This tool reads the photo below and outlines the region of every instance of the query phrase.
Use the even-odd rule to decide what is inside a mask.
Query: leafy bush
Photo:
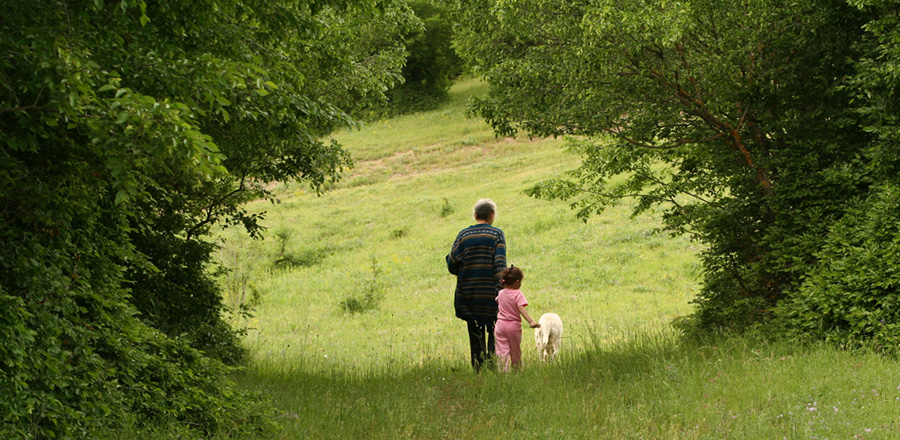
[[[900,350],[900,185],[886,184],[874,190],[872,194],[856,206],[839,222],[833,225],[826,238],[822,251],[817,254],[818,261],[796,294],[778,308],[778,313],[782,318],[789,334],[844,343],[864,344],[895,352]]]
[[[451,20],[445,7],[432,1],[412,1],[410,5],[423,24],[422,28],[406,35],[405,43],[408,54],[402,72],[403,82],[387,91],[388,106],[368,108],[368,118],[383,117],[434,109],[446,101],[452,80],[462,73],[464,63],[451,46],[453,32]]]
[[[441,217],[447,217],[455,212],[455,208],[450,204],[449,200],[445,197],[444,199],[443,197],[444,203],[440,208],[440,212],[439,213]]]
[[[119,241],[114,233],[120,230],[109,215],[96,210],[94,216],[106,222],[65,223],[57,234],[28,233],[19,228],[0,229],[0,367],[0,392],[4,397],[0,410],[0,438],[91,438],[97,430],[116,426],[134,418],[145,424],[172,422],[210,433],[230,431],[255,431],[266,427],[263,417],[268,412],[250,396],[233,391],[225,378],[230,369],[216,359],[207,357],[191,347],[186,339],[168,337],[138,319],[136,310],[130,303],[121,267],[110,258],[96,258],[101,256],[130,254],[129,246]],[[84,250],[95,252],[96,256],[70,259],[68,255],[81,255]],[[82,211],[79,216],[83,221],[92,215]],[[111,227],[97,228],[104,223]]]
[[[258,236],[260,215],[248,215],[242,205],[250,199],[273,197],[259,182],[301,180],[317,191],[340,177],[351,158],[328,134],[340,127],[355,126],[339,103],[377,99],[397,79],[403,55],[402,36],[417,21],[400,3],[325,1],[203,2],[125,0],[113,2],[0,1],[0,239],[0,438],[88,438],[102,425],[116,426],[129,418],[150,424],[160,421],[210,433],[259,429],[265,425],[253,398],[234,391],[223,378],[240,356],[237,334],[221,320],[224,304],[207,268],[214,245],[208,241],[211,225],[239,226]],[[363,34],[377,31],[381,44],[373,47]]]
[[[144,234],[132,234],[132,242],[153,265],[149,268],[133,267],[125,274],[131,284],[131,301],[140,312],[139,317],[149,325],[172,337],[180,337],[208,355],[221,360],[230,365],[235,365],[243,358],[244,353],[239,340],[240,333],[228,325],[222,318],[226,310],[221,291],[213,276],[208,271],[215,246],[210,243],[197,240],[185,240],[170,234],[144,232]]]
[[[215,273],[223,289],[227,306],[233,312],[245,308],[255,307],[261,300],[259,291],[255,287],[254,278],[261,270],[260,266],[264,253],[258,240],[253,240],[245,235],[239,234],[228,239],[220,246],[216,255],[216,260],[221,269]]]

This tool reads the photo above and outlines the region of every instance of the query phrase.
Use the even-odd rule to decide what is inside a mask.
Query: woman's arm
[[[445,257],[448,269],[449,272],[454,275],[458,275],[462,265],[460,260],[461,254],[461,237],[462,231],[457,236],[452,245],[450,253]]]
[[[460,267],[459,263],[453,256],[452,252],[445,257],[449,273],[454,275],[458,275]]]
[[[501,274],[507,267],[505,236],[501,230],[494,245],[494,264],[495,286],[500,291],[503,287],[500,282]]]

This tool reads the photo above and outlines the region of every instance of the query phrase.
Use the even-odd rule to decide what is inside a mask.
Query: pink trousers
[[[522,332],[521,321],[517,321],[497,320],[494,329],[496,345],[496,354],[498,355],[500,363],[499,368],[500,372],[508,372],[510,367],[518,369],[521,365],[521,346]]]

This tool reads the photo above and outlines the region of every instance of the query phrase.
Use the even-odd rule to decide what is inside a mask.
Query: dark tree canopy
[[[456,3],[458,48],[492,86],[490,96],[474,103],[473,109],[493,125],[499,135],[521,131],[540,136],[570,136],[569,146],[584,158],[582,167],[559,179],[542,183],[529,190],[536,197],[566,199],[585,218],[625,198],[637,198],[636,212],[657,206],[663,207],[665,226],[675,233],[685,233],[703,243],[704,280],[691,328],[738,327],[771,320],[775,309],[807,294],[802,283],[828,263],[823,245],[839,222],[873,224],[866,219],[852,220],[881,181],[896,182],[897,85],[897,5],[887,2],[743,0],[709,1],[516,0],[512,1],[460,0]],[[881,272],[891,280],[882,293],[898,294],[898,276]],[[854,323],[820,321],[803,325],[834,329]],[[784,314],[782,321],[787,328],[797,328],[798,315]],[[888,306],[893,320],[900,317],[900,308]],[[888,305],[871,301],[866,311]],[[856,332],[858,339],[872,336],[871,332]]]
[[[388,101],[380,103],[359,102],[353,114],[369,120],[421,111],[432,110],[448,99],[448,92],[453,80],[463,72],[462,60],[451,47],[453,31],[453,25],[447,7],[439,0],[410,0],[408,4],[422,23],[421,27],[410,29],[405,36],[406,60],[401,72],[402,82],[396,84],[384,94]]]
[[[0,438],[87,438],[96,427],[126,421],[178,421],[210,432],[259,428],[247,398],[228,390],[221,361],[234,362],[240,357],[235,332],[221,321],[222,301],[207,269],[213,247],[208,235],[212,224],[241,225],[254,235],[260,234],[259,217],[247,214],[240,206],[249,199],[269,196],[261,183],[276,180],[303,180],[317,190],[351,164],[348,154],[326,136],[333,130],[354,124],[341,107],[359,101],[383,99],[383,92],[399,79],[404,57],[403,36],[421,24],[402,1],[387,0],[241,1],[82,1],[0,1],[0,343]]]

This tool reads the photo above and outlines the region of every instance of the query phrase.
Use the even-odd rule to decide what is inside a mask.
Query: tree
[[[363,102],[355,113],[367,119],[433,109],[448,98],[448,92],[453,80],[462,73],[463,68],[462,61],[451,46],[453,31],[449,13],[445,5],[435,0],[414,0],[409,2],[411,8],[422,23],[421,27],[410,29],[405,36],[404,42],[407,50],[406,61],[401,71],[402,81],[386,92],[387,101],[374,104]]]
[[[447,93],[454,79],[462,72],[462,62],[451,46],[453,31],[448,12],[444,6],[430,1],[414,1],[410,4],[416,14],[423,22],[422,30],[409,34],[406,39],[406,44],[409,54],[402,71],[403,83],[391,89],[388,94],[392,107],[407,111],[429,109],[447,98]]]
[[[897,270],[900,260],[897,250],[900,245],[900,157],[897,153],[900,142],[900,96],[897,79],[900,74],[900,11],[896,2],[871,0],[849,2],[872,18],[864,27],[867,35],[857,43],[860,56],[853,76],[849,78],[847,87],[854,93],[853,107],[864,130],[871,135],[872,141],[860,154],[859,161],[874,182],[872,189],[853,201],[847,215],[830,227],[816,256],[817,265],[804,280],[797,294],[792,296],[779,307],[778,314],[788,334],[798,337],[809,337],[834,341],[847,346],[864,344],[882,350],[896,352],[900,347],[900,302],[900,274]]]
[[[116,1],[74,2],[43,0],[32,2],[0,2],[0,139],[0,371],[0,421],[0,437],[85,438],[99,426],[129,419],[180,421],[208,432],[259,428],[258,412],[245,396],[228,389],[221,360],[232,362],[238,357],[235,333],[221,319],[222,301],[206,269],[215,245],[208,240],[211,225],[243,225],[253,236],[261,233],[260,217],[244,212],[241,203],[257,197],[272,198],[261,183],[276,180],[301,179],[317,190],[351,164],[348,154],[326,136],[334,129],[354,124],[340,106],[359,100],[378,99],[399,77],[404,55],[402,36],[418,22],[402,2],[325,0],[299,3],[287,1]]]
[[[740,328],[773,318],[772,309],[797,294],[804,279],[819,268],[823,241],[834,224],[855,211],[858,204],[882,177],[870,153],[879,132],[865,118],[879,112],[868,105],[877,103],[856,86],[868,74],[858,68],[878,50],[863,27],[879,16],[876,8],[856,8],[842,1],[729,0],[714,2],[655,0],[517,0],[509,1],[461,0],[456,2],[458,48],[492,85],[490,95],[472,105],[501,135],[524,131],[537,136],[570,136],[569,147],[584,157],[582,166],[559,179],[543,182],[529,191],[537,197],[569,200],[584,218],[626,198],[637,198],[635,213],[657,206],[663,207],[665,227],[674,233],[684,233],[703,243],[704,278],[696,312],[688,323],[698,330],[724,326]],[[871,58],[878,69],[888,65],[882,58]],[[882,118],[884,126],[896,131],[893,119]],[[889,10],[888,2],[871,2]],[[896,137],[885,144],[893,151]]]

